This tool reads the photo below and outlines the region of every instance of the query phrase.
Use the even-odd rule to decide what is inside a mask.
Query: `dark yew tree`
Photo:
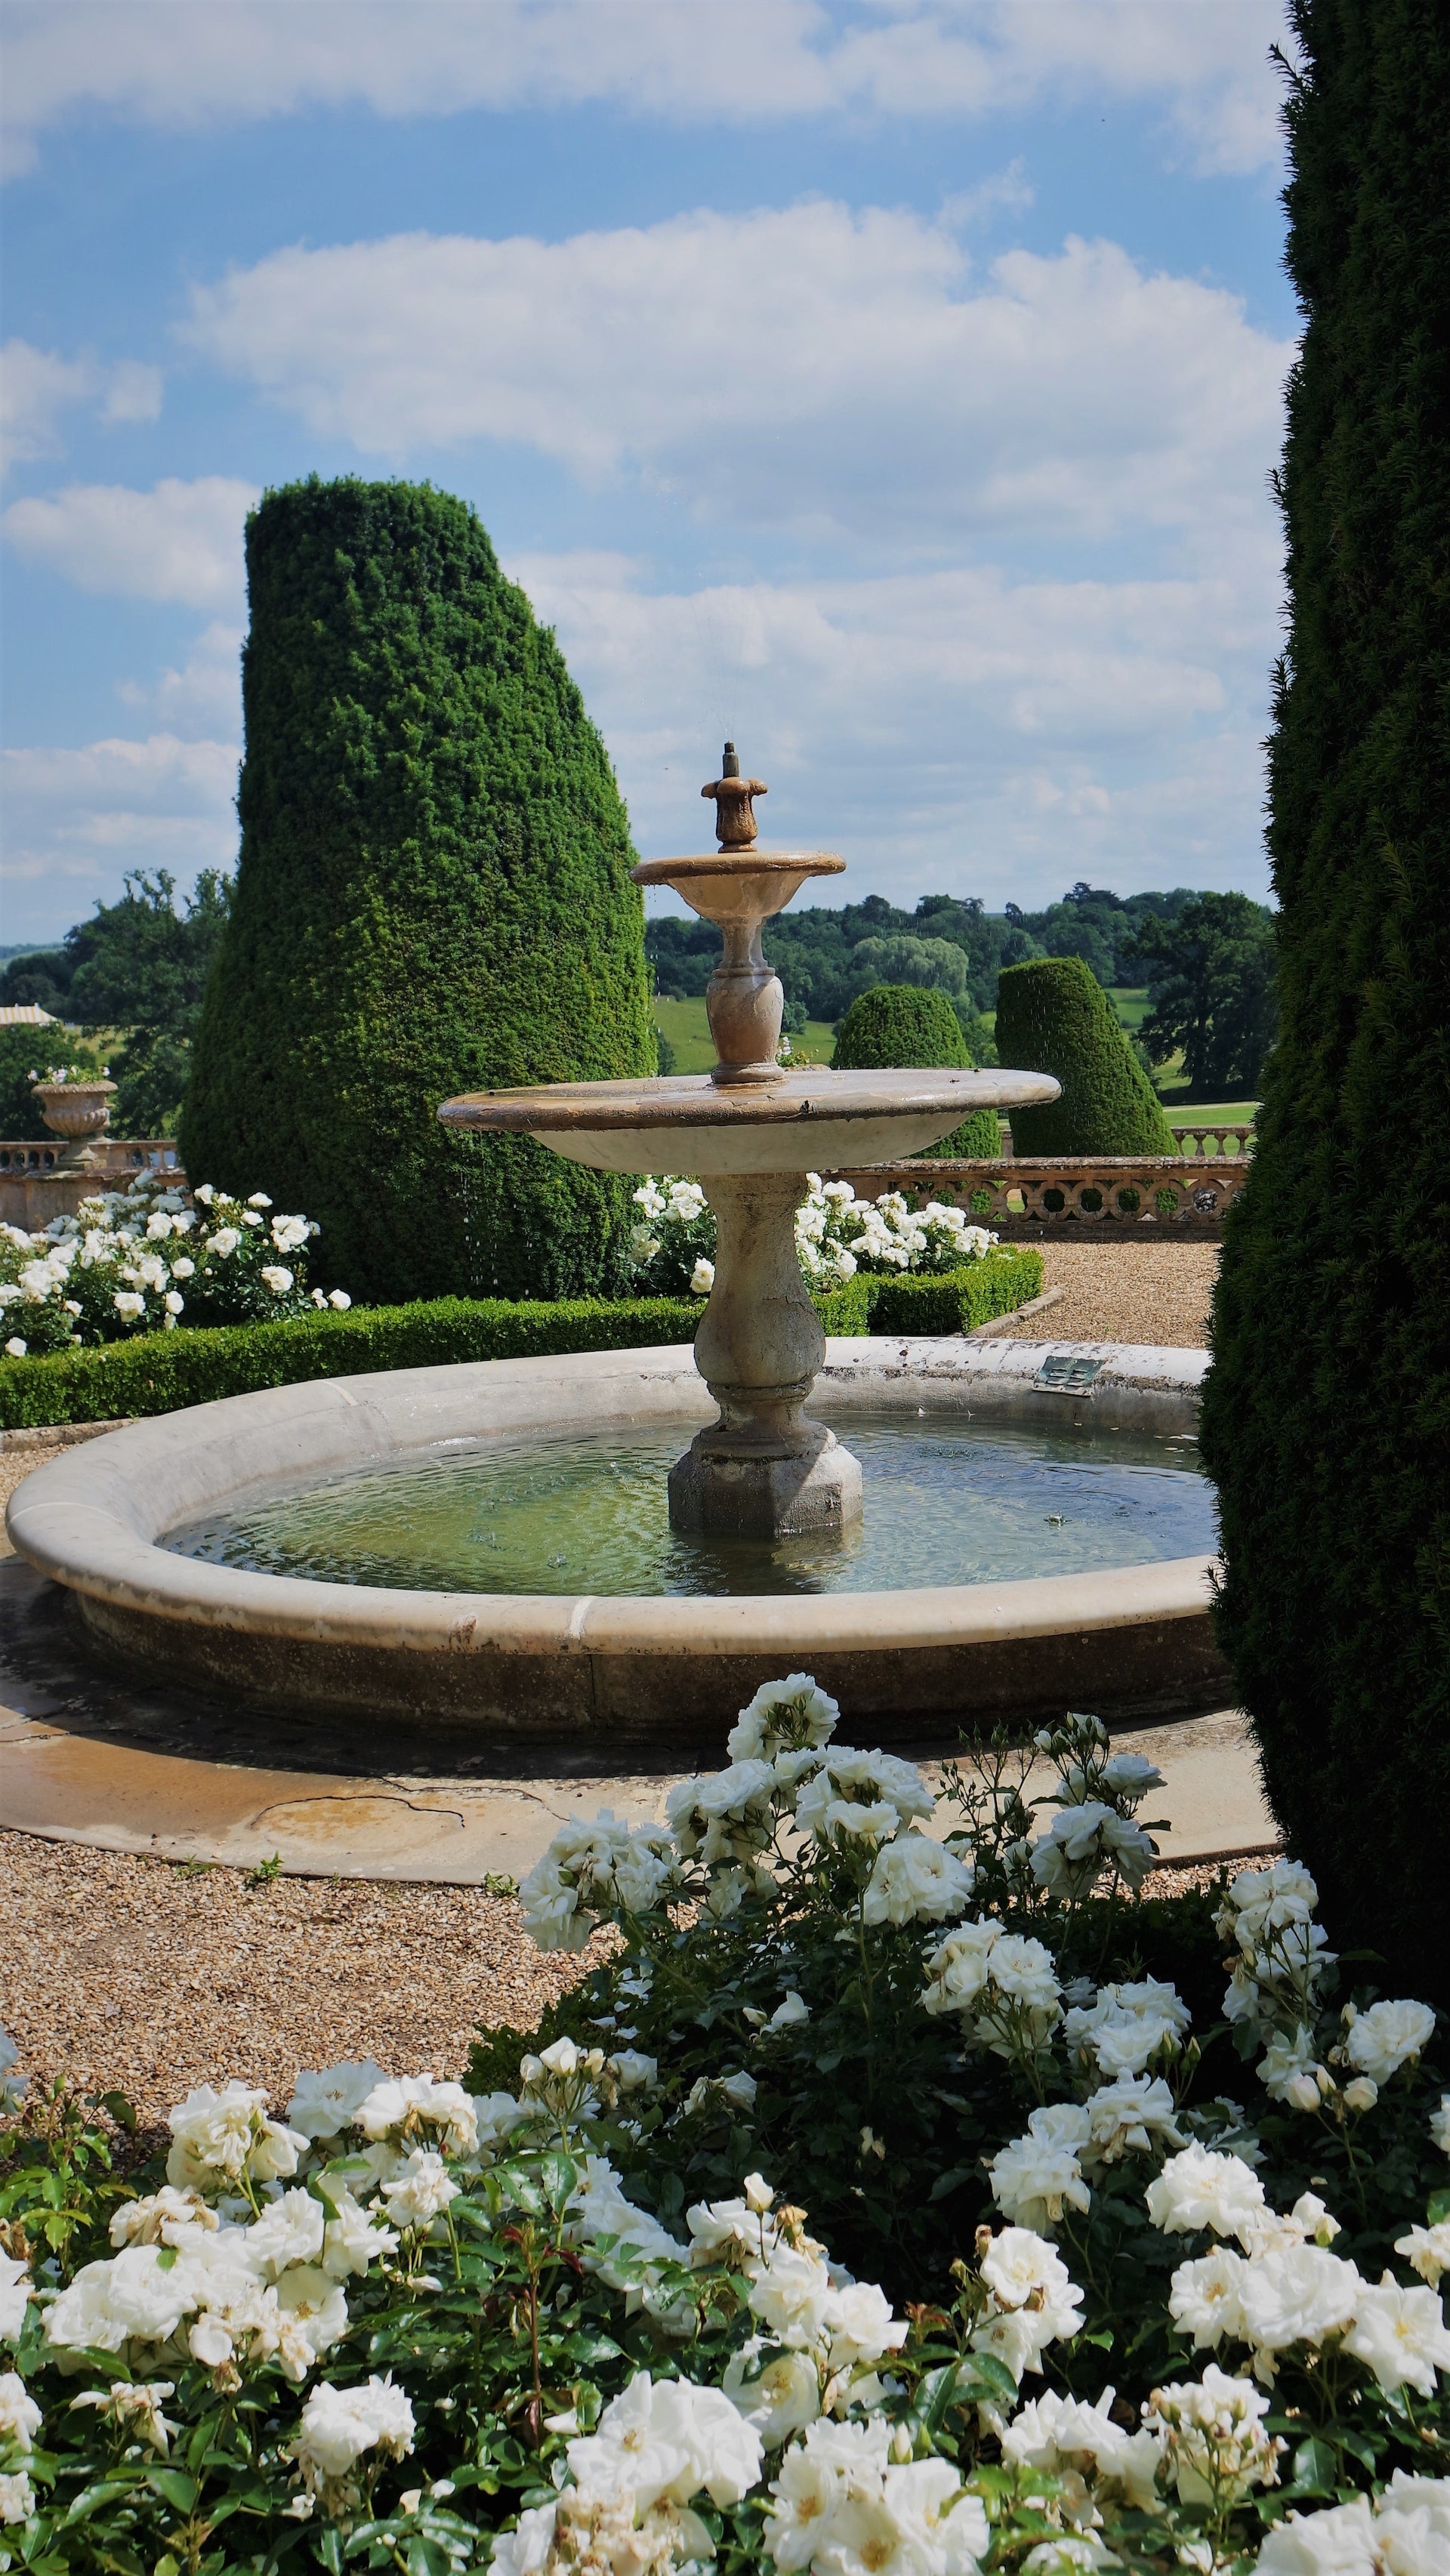
[[[445,1135],[435,1111],[451,1093],[494,1085],[653,1072],[657,1061],[627,820],[606,752],[553,638],[500,570],[486,531],[466,503],[423,485],[312,480],[269,494],[247,524],[250,630],[243,663],[246,750],[239,797],[242,838],[232,911],[206,997],[179,1140],[190,1177],[271,1196],[320,1220],[329,1274],[378,1302],[462,1292],[549,1296],[617,1285],[630,1229],[629,1182],[564,1161],[528,1139]]]
[[[1257,1736],[1269,1795],[1293,1847],[1313,1869],[1341,1941],[1377,1951],[1392,1986],[1450,2003],[1450,874],[1450,17],[1441,0],[1293,0],[1300,67],[1288,76],[1290,267],[1304,313],[1303,351],[1292,376],[1282,483],[1290,614],[1270,747],[1269,843],[1279,903],[1280,1039],[1269,1061],[1251,1179],[1228,1227],[1202,1431],[1218,1487],[1227,1570],[1220,1625]]]

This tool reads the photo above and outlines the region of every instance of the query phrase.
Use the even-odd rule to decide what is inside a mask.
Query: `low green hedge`
[[[106,1346],[0,1363],[0,1430],[159,1415],[223,1397],[318,1379],[443,1364],[675,1344],[692,1341],[703,1308],[697,1298],[532,1302],[444,1300],[306,1316],[270,1323],[149,1334]],[[949,1332],[1001,1312],[1036,1292],[1041,1258],[1031,1250],[1002,1256],[941,1279],[899,1279],[860,1275],[814,1300],[825,1331],[832,1336],[860,1336],[872,1329]],[[911,1323],[897,1319],[902,1290],[938,1291],[927,1305],[910,1304]],[[884,1296],[891,1320],[880,1323]]]
[[[870,1330],[873,1334],[946,1335],[961,1333],[1015,1310],[1042,1292],[1043,1256],[1033,1247],[1005,1247],[950,1273],[875,1276],[870,1279]]]

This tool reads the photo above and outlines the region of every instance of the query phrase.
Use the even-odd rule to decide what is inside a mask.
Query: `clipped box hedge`
[[[149,1334],[104,1346],[0,1363],[0,1430],[156,1416],[224,1397],[305,1381],[413,1367],[691,1342],[703,1308],[693,1297],[625,1300],[583,1299],[529,1302],[445,1299],[298,1317],[270,1323]],[[814,1301],[827,1334],[855,1337],[872,1330],[951,1333],[1020,1304],[1040,1286],[1041,1256],[1016,1249],[942,1278],[898,1279],[860,1274]]]
[[[869,1330],[874,1334],[956,1335],[1011,1312],[1042,1293],[1043,1257],[1034,1247],[1005,1247],[950,1273],[873,1276],[870,1280]]]

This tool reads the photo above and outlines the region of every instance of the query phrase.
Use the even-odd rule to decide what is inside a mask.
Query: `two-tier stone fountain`
[[[828,852],[759,850],[753,799],[766,792],[764,781],[742,777],[733,745],[726,743],[721,776],[701,790],[717,807],[717,853],[644,862],[632,872],[640,885],[665,884],[724,933],[724,949],[707,991],[708,1021],[719,1059],[710,1075],[558,1084],[472,1094],[442,1105],[443,1123],[476,1130],[524,1132],[571,1160],[618,1173],[674,1172],[699,1177],[718,1224],[715,1278],[694,1344],[696,1363],[719,1409],[718,1420],[700,1432],[669,1474],[669,1517],[679,1531],[717,1539],[844,1535],[862,1512],[862,1478],[858,1461],[804,1409],[825,1356],[825,1338],[796,1256],[793,1214],[807,1193],[807,1171],[890,1161],[929,1145],[978,1109],[1051,1101],[1059,1088],[1050,1076],[1016,1070],[838,1071],[780,1065],[783,988],[761,952],[761,926],[789,903],[807,878],[840,874],[846,863]]]

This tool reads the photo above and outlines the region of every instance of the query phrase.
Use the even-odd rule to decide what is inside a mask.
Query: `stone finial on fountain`
[[[724,746],[721,777],[701,788],[701,798],[715,801],[717,813],[717,841],[722,850],[748,849],[757,839],[758,827],[753,808],[753,797],[768,793],[767,783],[758,779],[741,777],[739,760],[732,742],[727,741]]]

